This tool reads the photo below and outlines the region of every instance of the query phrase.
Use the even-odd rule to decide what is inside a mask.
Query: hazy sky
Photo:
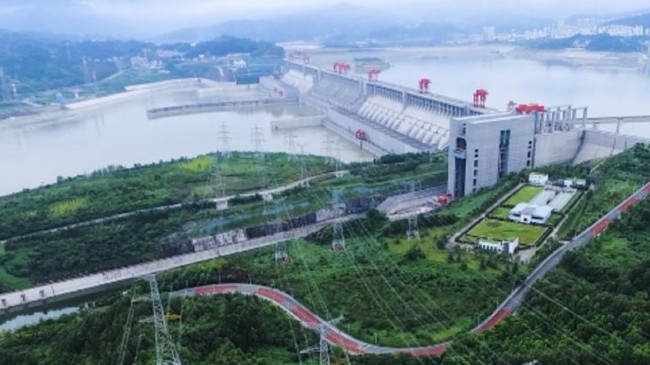
[[[65,32],[66,28],[75,33],[79,28],[97,26],[99,21],[105,22],[104,28],[128,27],[141,32],[153,34],[182,27],[213,24],[227,19],[257,18],[309,8],[331,6],[339,1],[331,0],[0,0],[0,28],[9,28],[22,30],[29,29]],[[414,16],[434,18],[443,12],[446,18],[455,14],[504,11],[559,19],[575,13],[599,14],[637,10],[642,7],[643,0],[497,0],[488,1],[466,0],[430,0],[426,1],[410,0],[345,0],[346,3],[407,16],[412,13]]]

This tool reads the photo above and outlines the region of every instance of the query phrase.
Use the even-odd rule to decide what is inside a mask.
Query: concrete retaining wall
[[[535,147],[534,166],[538,167],[553,164],[570,163],[578,152],[581,142],[581,130],[575,130],[570,132],[541,134],[535,136]]]
[[[282,120],[277,120],[271,121],[271,128],[274,130],[286,129],[290,129],[304,127],[315,127],[322,126],[323,122],[327,115],[317,115],[315,116],[311,116]]]
[[[612,156],[622,152],[638,143],[642,143],[646,144],[650,143],[650,139],[646,139],[641,137],[622,135],[611,132],[592,130],[585,130],[583,143],[573,161],[574,165],[594,159],[599,158]]]
[[[297,103],[297,100],[273,99],[263,99],[259,100],[245,100],[207,103],[203,103],[173,106],[151,109],[146,112],[149,119],[161,118],[180,115],[215,112],[235,109],[240,108],[260,107],[273,105],[292,104]]]

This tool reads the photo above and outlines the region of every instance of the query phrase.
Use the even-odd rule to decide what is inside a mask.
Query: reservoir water
[[[196,114],[149,120],[146,115],[146,110],[151,108],[192,103],[200,101],[196,92],[182,92],[163,91],[134,97],[129,100],[84,108],[74,112],[70,115],[57,117],[45,122],[32,123],[18,120],[0,122],[0,195],[55,182],[58,176],[68,177],[91,172],[109,165],[131,166],[136,163],[148,163],[221,150],[223,146],[219,134],[223,124],[228,132],[230,149],[254,151],[256,146],[252,138],[252,130],[258,125],[261,136],[263,150],[275,152],[287,150],[287,130],[272,130],[270,122],[315,114],[314,110],[296,105],[267,107],[263,109]],[[341,158],[344,162],[372,160],[373,156],[360,149],[354,144],[332,134],[322,127],[305,127],[290,130],[296,137],[295,151],[299,153],[325,155],[328,134],[334,143],[338,143]]]
[[[84,108],[66,116],[58,116],[46,122],[32,123],[20,120],[0,121],[0,195],[53,182],[60,176],[64,177],[87,173],[109,165],[131,166],[135,163],[148,163],[211,152],[222,148],[218,133],[223,123],[228,127],[231,150],[255,150],[250,133],[256,124],[261,128],[264,149],[268,151],[286,151],[286,131],[273,131],[269,125],[272,120],[288,119],[313,114],[313,110],[296,106],[287,106],[245,111],[198,114],[147,120],[146,109],[197,102],[201,99],[196,91],[172,91],[168,90],[136,96],[128,100]],[[510,99],[523,104],[532,102],[551,105],[589,106],[590,116],[650,115],[650,104],[646,101],[650,90],[650,67],[591,67],[572,65],[552,65],[533,60],[514,58],[501,54],[424,56],[415,52],[381,52],[380,56],[390,63],[391,67],[380,75],[381,80],[414,88],[421,77],[432,79],[430,91],[469,101],[475,88],[489,89],[488,106],[503,110]],[[291,130],[297,137],[296,152],[324,155],[327,131],[319,126]],[[373,158],[352,143],[333,136],[339,142],[341,159],[346,162],[368,160]],[[630,124],[623,127],[622,133],[650,137],[650,128],[645,124]],[[359,52],[335,56],[350,59],[364,55]],[[602,129],[614,129],[605,125]]]

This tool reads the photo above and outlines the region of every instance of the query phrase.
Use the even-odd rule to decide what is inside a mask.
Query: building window
[[[530,159],[531,157],[531,151],[528,151],[527,154],[527,158]]]
[[[527,160],[526,166],[529,167],[531,167],[531,160]]]
[[[474,170],[474,176],[478,176],[478,170]]]
[[[473,179],[473,186],[476,186],[477,184],[477,179]]]
[[[474,160],[474,166],[475,168],[478,167],[478,160]]]

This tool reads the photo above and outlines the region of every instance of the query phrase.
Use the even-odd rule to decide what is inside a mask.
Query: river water
[[[256,124],[261,128],[264,149],[268,151],[286,151],[286,131],[272,131],[269,121],[310,115],[316,112],[303,107],[293,106],[233,112],[188,115],[152,120],[147,119],[145,111],[150,108],[190,103],[201,100],[197,91],[161,91],[132,97],[128,100],[79,109],[72,115],[56,117],[46,123],[31,123],[17,120],[0,122],[0,195],[54,182],[58,176],[71,176],[87,173],[111,164],[128,166],[211,152],[222,148],[217,134],[223,123],[228,127],[231,150],[255,150],[250,132]],[[510,99],[522,104],[532,102],[551,105],[589,106],[590,116],[650,115],[650,103],[646,103],[650,90],[650,67],[591,67],[568,64],[550,64],[528,59],[514,58],[497,52],[477,54],[437,54],[425,56],[414,52],[382,52],[380,56],[390,62],[391,67],[380,75],[380,80],[414,87],[422,76],[431,79],[430,91],[470,101],[475,88],[486,88],[489,92],[487,106],[503,110]],[[327,131],[321,126],[293,129],[297,139],[296,152],[324,155]],[[340,147],[342,161],[368,160],[373,158],[353,144],[334,136]],[[622,133],[650,137],[650,128],[642,123],[623,126]],[[361,53],[335,55],[344,59],[365,56]],[[603,126],[611,130],[615,126]]]
[[[196,91],[161,91],[154,94],[137,95],[125,101],[118,101],[95,107],[88,107],[72,112],[73,115],[58,116],[46,122],[4,121],[0,123],[0,195],[55,182],[58,176],[68,177],[91,172],[109,165],[131,166],[135,163],[148,163],[186,156],[193,156],[224,149],[219,134],[224,124],[228,135],[230,149],[252,151],[257,148],[252,136],[253,129],[258,125],[262,142],[262,149],[268,151],[287,151],[288,132],[284,130],[272,130],[270,122],[315,114],[315,110],[295,105],[270,107],[261,109],[186,115],[150,120],[146,116],[146,110],[158,107],[191,103],[200,101]],[[330,134],[324,127],[305,127],[290,130],[296,136],[294,150],[298,153],[326,155],[325,142]],[[372,156],[354,144],[331,134],[332,143],[338,143],[341,158],[344,162],[371,160]],[[332,144],[332,151],[337,151],[336,146]]]

